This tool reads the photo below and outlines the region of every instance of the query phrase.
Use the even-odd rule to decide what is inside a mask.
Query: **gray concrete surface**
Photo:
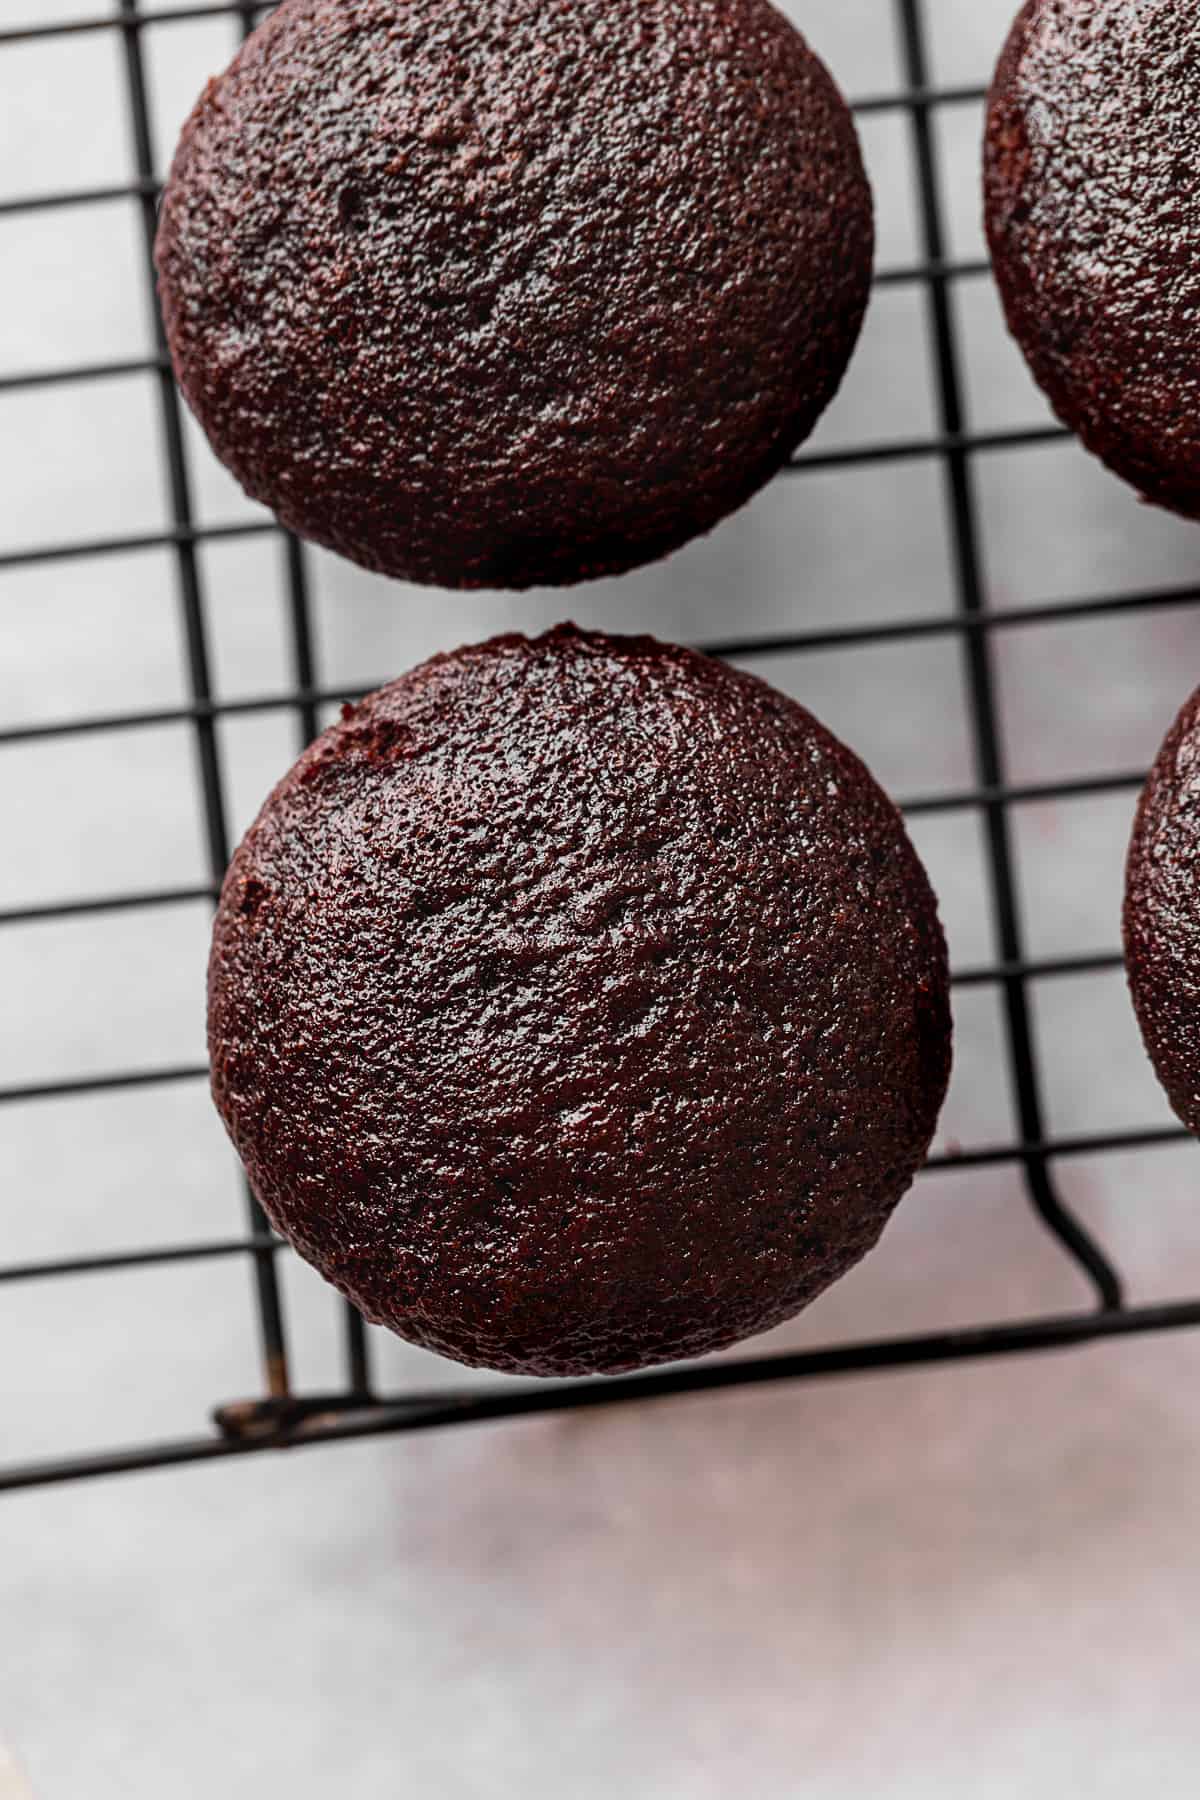
[[[1194,1795],[1198,1766],[1200,1338],[1176,1338],[1003,1366],[968,1367],[343,1448],[21,1495],[0,1502],[0,1729],[42,1800],[245,1800],[262,1795],[488,1800],[512,1794],[657,1800],[908,1800]],[[565,595],[455,597],[386,585],[318,553],[311,558],[324,680],[355,685],[392,675],[437,646],[562,617],[686,638],[947,611],[954,594],[939,469],[921,460],[782,481],[710,539],[655,569]],[[226,1263],[3,1291],[0,1313],[0,1455],[5,1460],[195,1433],[212,1403],[256,1388],[248,1273]],[[5,1261],[230,1234],[241,1226],[235,1166],[200,1085],[0,1109]],[[0,1082],[187,1061],[201,1055],[206,912],[201,905],[4,930],[0,937]],[[187,730],[167,727],[0,750],[0,907],[203,878],[203,849]],[[1084,1305],[1086,1291],[1034,1222],[1012,1172],[924,1177],[873,1259],[769,1345],[826,1342]],[[7,723],[177,702],[185,695],[170,556],[155,551],[0,572],[0,712]],[[1005,633],[997,645],[1010,774],[1023,782],[1139,767],[1200,673],[1200,625],[1180,611]],[[1147,509],[1070,445],[987,454],[977,465],[989,599],[995,607],[1195,581],[1200,563],[1195,531]],[[0,547],[156,530],[168,519],[150,378],[0,395]],[[143,354],[150,343],[134,210],[119,203],[1,219],[0,372]],[[758,664],[846,736],[899,795],[960,788],[972,779],[969,725],[957,650],[934,641]],[[84,36],[0,53],[0,195],[127,179],[131,169],[115,43]],[[1028,942],[1039,955],[1114,947],[1132,794],[1017,808],[1015,826]],[[1054,1133],[1165,1122],[1117,975],[1040,984],[1035,1016]],[[1121,1259],[1138,1298],[1200,1293],[1200,1192],[1191,1148],[1066,1164],[1062,1187]],[[819,437],[828,446],[925,433],[934,421],[921,297],[902,286],[878,293],[858,360]],[[202,547],[220,694],[269,692],[290,680],[278,550],[257,538]],[[959,992],[957,1068],[942,1144],[992,1143],[1013,1128],[995,993]],[[989,281],[955,288],[975,427],[1039,423],[1046,411],[1004,333]],[[958,811],[917,823],[960,967],[995,955],[977,818]],[[853,95],[897,82],[888,0],[793,0],[790,9]],[[229,21],[175,22],[146,31],[161,149],[232,42]],[[221,746],[238,829],[295,752],[295,721],[271,714],[222,722]],[[879,204],[881,267],[917,257],[904,118],[882,113],[863,124]],[[929,0],[939,81],[982,81],[1007,25],[1007,0]],[[297,1383],[336,1377],[339,1314],[320,1283],[290,1258],[284,1266]],[[977,255],[977,105],[939,112],[956,255]],[[254,514],[191,432],[198,514],[212,523]],[[454,1382],[458,1372],[396,1342],[374,1343],[384,1384]],[[98,0],[0,0],[0,26],[104,10]]]

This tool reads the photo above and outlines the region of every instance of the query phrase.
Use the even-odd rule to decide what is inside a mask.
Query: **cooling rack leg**
[[[144,252],[144,272],[157,349],[165,356],[166,344],[158,309],[153,253],[156,224],[154,145],[137,0],[120,0],[126,80],[137,170],[143,189],[140,202]],[[203,592],[196,547],[188,534],[176,546],[177,577],[187,652],[188,674],[192,700],[207,706],[213,699]],[[196,719],[195,729],[210,871],[215,885],[220,882],[228,861],[229,843],[221,765],[214,720],[209,716]],[[184,534],[192,533],[193,512],[180,405],[169,369],[164,362],[158,373],[160,417],[167,462],[173,524]],[[288,1370],[282,1300],[273,1259],[269,1253],[254,1254],[254,1268],[267,1387],[272,1396],[288,1393]],[[251,1237],[269,1235],[269,1224],[247,1185],[245,1201]]]
[[[292,675],[299,697],[297,702],[300,748],[306,746],[318,733],[320,721],[313,696],[319,685],[305,552],[302,543],[289,533],[282,534],[287,583],[289,629],[292,653]],[[361,1399],[371,1393],[370,1352],[365,1323],[356,1309],[347,1300],[343,1314],[347,1395]]]
[[[963,392],[952,304],[944,271],[946,248],[941,192],[930,111],[918,98],[910,109],[923,247],[928,266],[927,289],[941,428],[947,441],[943,454],[959,610],[970,619],[985,611],[979,531],[970,454],[959,442],[964,430]],[[1024,1159],[1030,1198],[1040,1218],[1091,1281],[1103,1308],[1120,1308],[1123,1299],[1120,1278],[1107,1257],[1059,1199],[1045,1156],[1031,1154]],[[1003,989],[1011,1077],[1023,1142],[1036,1145],[1045,1141],[1043,1107],[1026,980],[1020,973],[1007,976]],[[984,790],[1001,790],[1005,780],[992,653],[985,632],[967,632],[964,642],[977,775]],[[993,799],[984,810],[1000,956],[1005,964],[1020,965],[1024,960],[1010,828],[1005,802]],[[921,0],[896,0],[905,78],[918,97],[929,89],[930,72]]]

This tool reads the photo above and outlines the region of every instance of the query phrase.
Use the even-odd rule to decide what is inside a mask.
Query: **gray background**
[[[326,1795],[725,1797],[1192,1795],[1196,1790],[1200,1338],[1174,1337],[1014,1365],[965,1367],[360,1445],[8,1497],[0,1531],[0,1729],[42,1800]],[[657,568],[564,595],[456,597],[387,584],[312,552],[322,679],[357,686],[397,673],[437,646],[562,618],[683,638],[944,612],[954,603],[940,469],[925,459],[783,480],[712,537]],[[4,1290],[0,1316],[0,1455],[3,1461],[197,1432],[211,1403],[257,1390],[256,1343],[245,1267],[214,1264]],[[0,1109],[5,1262],[238,1234],[242,1224],[236,1170],[201,1083]],[[0,932],[0,1083],[201,1058],[206,908],[201,903]],[[203,840],[184,726],[0,750],[0,907],[204,880]],[[1086,1290],[1033,1222],[1013,1171],[925,1176],[870,1261],[765,1349],[1086,1305]],[[0,571],[0,712],[9,724],[185,699],[170,553],[157,550]],[[1195,615],[1163,611],[1003,634],[997,643],[1011,778],[1036,781],[1143,766],[1200,671]],[[1195,581],[1200,565],[1195,531],[1139,503],[1070,443],[979,458],[989,602],[996,607]],[[160,530],[168,520],[152,376],[0,394],[0,548]],[[132,203],[0,218],[0,373],[146,353],[151,343]],[[952,639],[757,664],[847,737],[900,797],[968,786],[972,774],[961,665]],[[0,52],[0,196],[127,180],[132,172],[118,44],[104,33]],[[1143,1057],[1119,974],[1040,983],[1035,1014],[1053,1134],[1163,1124],[1168,1114]],[[1015,809],[1028,944],[1036,955],[1114,949],[1132,794]],[[1123,1261],[1138,1299],[1200,1292],[1200,1210],[1191,1148],[1065,1163],[1062,1188]],[[854,368],[816,443],[828,447],[929,432],[933,395],[920,290],[880,290]],[[277,692],[290,681],[279,546],[269,536],[202,547],[220,695]],[[995,992],[957,994],[958,1059],[941,1145],[995,1143],[1013,1130]],[[956,284],[974,428],[1046,421],[984,276]],[[960,810],[915,823],[960,967],[995,957],[976,814]],[[888,0],[793,0],[789,8],[852,96],[896,86],[899,72]],[[160,153],[234,36],[224,19],[147,30]],[[862,122],[879,208],[881,268],[917,260],[907,122],[898,112]],[[239,831],[295,751],[295,719],[283,712],[221,722],[221,746]],[[939,83],[983,81],[1009,22],[1007,0],[928,0]],[[282,1258],[299,1386],[337,1378],[340,1317],[320,1282]],[[938,110],[957,257],[977,255],[978,105]],[[190,430],[198,512],[206,524],[255,516]],[[454,1383],[459,1372],[396,1342],[374,1344],[384,1385]],[[0,27],[107,9],[90,0],[0,0]]]

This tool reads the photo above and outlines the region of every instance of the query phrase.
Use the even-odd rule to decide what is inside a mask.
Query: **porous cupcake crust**
[[[951,1051],[946,953],[932,892],[897,812],[858,760],[798,705],[749,675],[649,638],[616,638],[562,628],[532,641],[512,635],[434,659],[345,713],[277,786],[232,861],[216,918],[208,987],[213,1093],[259,1198],[277,1227],[375,1322],[463,1362],[546,1376],[621,1370],[714,1350],[794,1315],[871,1248],[925,1156],[946,1086]]]
[[[1184,705],[1161,749],[1139,804],[1127,862],[1124,922],[1127,971],[1131,994],[1148,1054],[1176,1113],[1191,1132],[1200,1133],[1200,690]]]
[[[1200,143],[1200,12],[1191,0],[1028,0],[1014,25],[991,90],[985,145],[985,214],[994,265],[1010,328],[1059,417],[1111,468],[1147,498],[1191,518],[1200,517],[1200,235],[1196,204]]]
[[[163,201],[156,254],[165,327],[179,383],[220,458],[289,528],[378,572],[451,587],[524,587],[614,574],[674,549],[749,499],[808,434],[837,389],[860,329],[872,269],[872,206],[852,119],[823,66],[768,0],[284,0],[204,93],[183,132]]]

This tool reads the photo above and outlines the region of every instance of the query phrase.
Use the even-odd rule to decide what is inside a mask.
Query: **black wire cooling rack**
[[[1025,952],[1012,851],[1011,806],[1136,787],[1144,771],[1020,787],[1007,782],[993,671],[993,634],[1004,629],[1197,603],[1195,588],[1115,594],[1004,612],[989,612],[981,573],[974,459],[988,452],[1065,436],[1056,425],[981,434],[967,430],[951,285],[984,265],[948,259],[945,201],[933,119],[937,109],[980,100],[978,87],[932,87],[923,0],[880,0],[895,7],[904,86],[857,101],[857,113],[904,113],[911,133],[922,261],[879,275],[879,283],[924,287],[936,388],[936,430],[932,435],[801,456],[788,473],[856,464],[938,459],[946,488],[955,580],[955,611],[945,616],[915,616],[882,624],[704,644],[712,654],[744,656],[950,638],[959,643],[970,702],[975,786],[911,803],[910,813],[974,809],[983,821],[999,962],[955,972],[956,987],[991,985],[1001,993],[1008,1068],[1018,1130],[1010,1143],[930,1160],[929,1169],[1021,1165],[1031,1205],[1061,1252],[1084,1272],[1095,1294],[1092,1308],[1067,1315],[688,1367],[648,1375],[520,1388],[380,1396],[373,1387],[366,1330],[352,1307],[345,1308],[345,1382],[337,1393],[295,1393],[289,1382],[287,1326],[275,1263],[281,1247],[248,1189],[244,1238],[0,1268],[0,1286],[206,1259],[246,1258],[252,1266],[262,1348],[262,1397],[217,1409],[208,1434],[97,1454],[0,1467],[0,1488],[14,1488],[349,1438],[733,1387],[1066,1347],[1100,1339],[1200,1325],[1200,1300],[1151,1306],[1126,1306],[1119,1272],[1058,1197],[1054,1165],[1063,1158],[1144,1146],[1184,1136],[1176,1127],[1055,1139],[1048,1132],[1030,1011],[1031,982],[1116,968],[1117,955],[1032,960]],[[0,926],[216,898],[230,847],[216,720],[237,714],[291,712],[304,743],[317,733],[320,707],[354,695],[323,689],[316,663],[304,548],[284,536],[293,689],[226,703],[214,695],[205,591],[197,550],[206,541],[275,530],[266,522],[204,527],[196,521],[181,410],[160,332],[155,356],[0,376],[0,393],[147,372],[155,377],[172,524],[164,533],[51,543],[0,555],[0,570],[156,547],[173,551],[191,697],[184,707],[72,718],[0,730],[0,746],[179,722],[193,730],[210,880],[202,886],[126,893],[0,912]],[[135,182],[0,201],[2,216],[127,198],[140,206],[145,283],[155,319],[153,247],[159,169],[144,48],[146,27],[227,15],[248,31],[269,6],[202,3],[167,11],[120,0],[112,15],[0,31],[0,47],[92,31],[119,33],[137,176]],[[1,1105],[203,1079],[203,1066],[175,1066],[0,1088]]]

